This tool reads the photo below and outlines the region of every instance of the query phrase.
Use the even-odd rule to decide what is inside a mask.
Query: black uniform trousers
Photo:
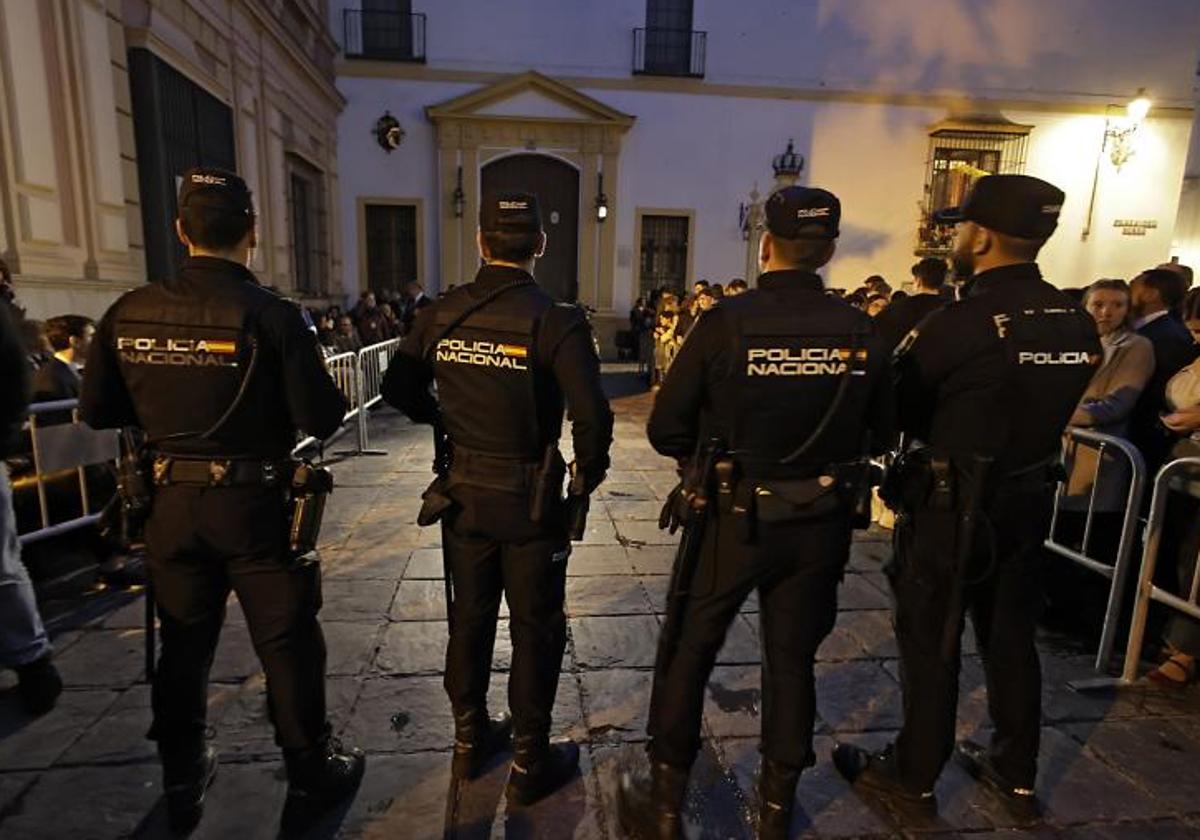
[[[256,652],[265,670],[269,712],[275,728],[277,744],[288,750],[315,747],[327,734],[325,691],[326,648],[317,615],[321,605],[320,567],[314,564],[294,570],[287,569],[285,504],[280,488],[246,486],[228,487],[169,486],[157,488],[146,534],[150,573],[161,623],[162,648],[152,691],[153,723],[149,736],[165,748],[191,746],[205,733],[208,679],[231,588],[238,596]]]
[[[563,535],[549,533],[524,539],[498,539],[465,526],[459,513],[451,513],[443,523],[443,553],[451,571],[454,596],[444,684],[456,718],[485,713],[501,595],[508,601],[512,656],[508,688],[509,706],[517,736],[548,737],[566,641],[565,588],[568,545]]]
[[[966,612],[970,612],[986,676],[989,712],[994,728],[989,751],[996,767],[1013,785],[1033,788],[1040,735],[1041,671],[1035,644],[1035,626],[1043,608],[1042,544],[1048,532],[1054,492],[1048,486],[1026,482],[1021,486],[1002,484],[977,525],[962,598],[956,616],[952,613],[953,566],[958,512],[921,506],[899,518],[894,535],[895,555],[889,574],[895,597],[895,629],[899,648],[904,701],[904,724],[895,746],[901,779],[916,790],[931,790],[954,747],[962,633]],[[943,659],[943,640],[947,625],[953,624],[954,642],[951,658]]]
[[[768,524],[758,522],[755,542],[746,543],[735,518],[717,513],[707,521],[700,557],[682,619],[677,649],[666,668],[655,672],[648,729],[651,759],[678,767],[691,767],[699,747],[705,688],[729,627],[749,594],[757,588],[762,658],[761,752],[767,757],[790,767],[801,768],[813,765],[812,735],[816,711],[813,667],[818,647],[836,624],[837,592],[849,555],[851,530],[847,517],[839,514],[811,521]]]

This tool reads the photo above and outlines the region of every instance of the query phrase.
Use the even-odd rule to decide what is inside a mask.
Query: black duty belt
[[[153,477],[156,487],[178,485],[212,487],[237,486],[274,486],[290,482],[291,461],[231,459],[194,459],[159,455],[153,461]]]

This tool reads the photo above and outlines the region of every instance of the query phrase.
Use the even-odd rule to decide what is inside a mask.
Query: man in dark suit
[[[1156,267],[1135,277],[1131,285],[1132,311],[1136,332],[1152,342],[1155,353],[1155,368],[1139,399],[1131,417],[1129,437],[1145,457],[1148,474],[1152,476],[1164,461],[1175,439],[1175,435],[1162,426],[1159,418],[1165,409],[1165,392],[1167,381],[1200,355],[1200,348],[1182,321],[1171,314],[1180,308],[1185,290],[1182,278],[1176,272]]]
[[[33,380],[33,402],[44,402],[77,398],[80,392],[81,373],[95,330],[94,323],[91,319],[78,315],[63,315],[48,319],[46,323],[46,333],[55,354],[36,373]]]
[[[914,283],[913,293],[901,299],[894,299],[874,320],[875,331],[883,340],[889,353],[893,351],[908,333],[928,315],[944,306],[947,301],[940,295],[946,280],[948,267],[944,259],[927,257],[914,264],[911,270]]]
[[[420,310],[430,305],[432,301],[426,295],[423,287],[419,282],[412,280],[405,285],[405,293],[407,297],[401,319],[405,336],[411,331],[414,319]]]

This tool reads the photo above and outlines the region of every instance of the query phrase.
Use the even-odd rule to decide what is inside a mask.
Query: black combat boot
[[[644,771],[636,773],[631,771],[622,773],[618,793],[618,815],[621,827],[634,840],[683,840],[682,810],[690,770],[659,762],[651,761],[648,774]]]
[[[164,790],[170,830],[177,835],[187,835],[198,825],[202,817],[207,791],[215,779],[218,767],[218,754],[215,748],[205,742],[203,737],[171,743],[160,742],[158,750],[163,769]]]
[[[486,712],[471,712],[455,716],[455,742],[452,761],[452,778],[462,780],[469,780],[477,777],[491,758],[510,747],[512,739],[512,721],[508,712],[489,718]]]
[[[796,789],[801,770],[764,757],[762,760],[757,788],[759,804],[758,840],[786,840],[789,835]]]
[[[300,836],[321,819],[327,812],[353,795],[357,790],[364,773],[366,760],[362,751],[356,748],[345,749],[337,739],[330,737],[317,747],[300,750],[284,749],[284,756],[289,785],[281,822],[281,837]]]
[[[896,811],[920,818],[932,818],[937,816],[937,801],[933,790],[915,790],[900,777],[892,744],[876,755],[856,746],[847,744],[836,744],[832,756],[835,767],[860,795],[871,798]]]
[[[48,653],[33,662],[15,668],[19,680],[18,694],[23,706],[30,714],[41,715],[50,711],[55,705],[63,689],[63,684],[60,674],[52,662],[52,655]]]
[[[968,740],[957,743],[955,754],[956,761],[970,775],[995,794],[1004,804],[1009,813],[1023,824],[1037,821],[1040,817],[1040,808],[1032,785],[1017,784],[1006,778],[993,763],[988,748]]]
[[[530,805],[558,790],[577,776],[580,753],[578,745],[568,738],[551,744],[547,736],[517,736],[514,740],[514,757],[505,795],[510,803],[519,806]]]

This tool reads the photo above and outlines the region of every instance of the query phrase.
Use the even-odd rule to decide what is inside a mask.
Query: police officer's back
[[[680,830],[680,809],[690,767],[697,752],[705,686],[728,628],[748,594],[758,589],[764,646],[760,831],[765,836],[786,836],[798,774],[813,763],[812,732],[815,716],[813,665],[816,649],[835,624],[837,587],[849,554],[852,508],[869,500],[867,452],[871,435],[882,444],[891,432],[891,389],[887,362],[866,315],[826,292],[817,270],[832,257],[840,220],[839,200],[824,190],[789,186],[769,198],[760,257],[766,268],[754,290],[724,301],[703,315],[684,343],[656,399],[647,430],[651,442],[659,453],[688,461],[681,499],[707,495],[707,521],[690,515],[673,575],[674,585],[659,649],[649,720],[650,780],[627,777],[621,782],[621,823],[633,837],[677,836]]]
[[[344,413],[346,403],[324,368],[315,339],[296,306],[260,286],[245,264],[257,240],[251,193],[240,177],[219,169],[195,169],[183,175],[177,231],[190,252],[178,276],[138,288],[119,299],[100,321],[86,368],[80,404],[86,421],[96,428],[134,426],[144,430],[153,464],[154,501],[146,529],[149,568],[162,625],[162,653],[154,681],[152,738],[158,742],[172,825],[185,829],[200,819],[204,793],[216,770],[216,752],[205,743],[207,680],[230,589],[236,592],[267,679],[268,704],[290,778],[283,830],[295,830],[352,790],[362,775],[362,753],[343,750],[329,735],[324,693],[325,645],[317,619],[321,582],[316,564],[294,564],[288,545],[287,491],[294,465],[289,456],[299,429],[319,437],[332,435]]]
[[[1039,581],[1040,546],[1047,533],[1062,432],[1091,378],[1101,351],[1093,320],[1074,301],[1043,280],[1034,259],[1056,226],[1065,195],[1047,182],[1026,176],[1006,175],[981,178],[963,208],[943,217],[959,223],[953,258],[957,274],[971,276],[964,299],[929,316],[902,343],[896,356],[898,424],[914,446],[900,461],[888,500],[900,508],[895,535],[896,557],[891,570],[905,697],[905,724],[894,746],[875,756],[851,745],[839,745],[833,758],[841,771],[866,793],[927,814],[937,811],[932,788],[953,746],[963,611],[970,610],[986,670],[990,710],[995,728],[989,749],[967,741],[959,745],[959,760],[1023,817],[1035,812],[1033,790],[1040,726],[1040,674],[1034,642],[1035,623],[1042,599]]]
[[[546,244],[536,197],[516,192],[485,196],[480,215],[479,247],[485,262],[472,283],[458,287],[420,311],[382,385],[383,398],[418,422],[433,422],[447,449],[439,454],[439,476],[427,493],[421,524],[442,521],[446,576],[453,584],[445,685],[455,716],[455,751],[451,770],[457,778],[472,778],[514,732],[515,756],[507,792],[510,802],[524,804],[544,796],[574,775],[579,751],[573,743],[550,745],[549,730],[566,636],[563,608],[568,542],[562,491],[565,466],[557,448],[565,403],[570,409],[574,455],[571,508],[577,511],[607,471],[613,419],[600,385],[599,366],[586,317],[579,307],[557,304],[535,284],[531,271]],[[510,717],[489,718],[486,702],[499,602],[503,592],[509,606],[513,653],[509,682]],[[437,400],[429,391],[436,379]]]

